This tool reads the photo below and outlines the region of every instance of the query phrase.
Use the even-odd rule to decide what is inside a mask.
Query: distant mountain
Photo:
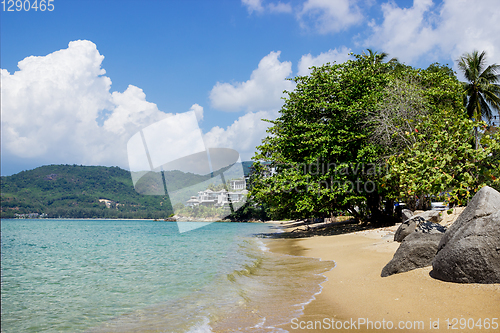
[[[1,218],[14,218],[18,214],[42,215],[53,218],[156,218],[160,219],[165,218],[173,213],[169,198],[165,195],[142,195],[136,192],[133,185],[130,172],[117,167],[62,165],[49,165],[26,171],[10,176],[4,176],[0,177],[1,209]],[[179,188],[205,180],[208,177],[177,171],[169,171],[164,173],[166,179],[175,179],[168,184],[176,184]],[[252,162],[243,162],[243,166],[246,176]]]

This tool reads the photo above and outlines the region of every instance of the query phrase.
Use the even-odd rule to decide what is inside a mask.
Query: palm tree
[[[458,66],[465,78],[469,82],[462,82],[464,91],[464,103],[469,119],[474,119],[478,122],[485,117],[490,124],[493,114],[493,110],[500,110],[500,65],[493,64],[486,67],[486,54],[484,50],[480,55],[476,49],[471,53],[467,53],[461,56],[458,61]],[[479,146],[478,139],[478,130],[476,126],[475,131],[475,142],[476,150]]]
[[[464,94],[464,101],[467,111],[468,118],[478,121],[483,118],[486,118],[490,124],[493,114],[492,110],[500,110],[500,65],[493,64],[486,67],[486,54],[484,50],[480,55],[476,49],[471,53],[466,53],[459,58],[458,66],[468,82],[463,82]]]
[[[383,52],[379,54],[376,50],[375,52],[371,49],[367,48],[368,54],[366,54],[363,50],[362,57],[366,59],[367,59],[371,60],[370,61],[373,65],[377,64],[382,63],[383,60],[388,57],[388,53]],[[388,63],[392,63],[397,62],[397,58],[393,58],[388,61]]]

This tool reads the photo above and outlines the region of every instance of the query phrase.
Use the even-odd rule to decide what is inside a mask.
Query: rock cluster
[[[436,222],[443,220],[439,211],[424,211],[412,216],[407,213],[405,214],[411,217],[402,223],[397,230],[394,236],[394,240],[401,243],[393,258],[382,270],[381,276],[384,277],[394,274],[400,273],[430,265],[437,251],[438,246],[441,239],[447,229]]]
[[[382,277],[432,265],[431,277],[446,281],[465,283],[500,283],[500,193],[486,185],[477,193],[457,219],[448,229],[438,223],[443,219],[438,211],[419,212],[404,221],[395,233],[394,240],[402,243],[393,258],[382,270]]]

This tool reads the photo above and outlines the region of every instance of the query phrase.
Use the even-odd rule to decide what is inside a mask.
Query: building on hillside
[[[117,208],[120,204],[112,200],[104,199],[99,199],[100,204],[101,203],[105,203],[106,207],[107,208],[109,209],[113,207],[114,209],[115,207]]]
[[[192,207],[201,205],[204,206],[208,206],[223,207],[229,205],[229,203],[235,203],[243,201],[248,193],[246,189],[246,182],[244,178],[236,179],[229,181],[231,192],[224,189],[217,191],[213,191],[209,189],[203,191],[199,191],[197,196],[192,196],[186,203],[187,206]]]
[[[199,191],[197,196],[192,196],[185,204],[190,207],[199,206],[208,206],[223,207],[229,205],[229,203],[236,203],[244,200],[248,192],[247,190],[231,192],[225,190],[215,191],[208,189],[204,191]]]
[[[230,180],[230,185],[231,189],[236,190],[242,190],[246,189],[246,180],[243,178],[239,178],[241,179],[236,179]]]

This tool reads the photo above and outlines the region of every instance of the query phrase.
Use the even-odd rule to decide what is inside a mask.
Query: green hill
[[[173,211],[168,196],[162,195],[144,195],[137,193],[133,186],[130,172],[117,167],[62,165],[49,165],[26,171],[10,176],[4,176],[0,177],[1,189],[1,218],[14,218],[18,214],[37,214],[52,218],[167,218]],[[208,177],[177,171],[169,171],[164,174],[171,187],[183,187],[204,181]],[[244,162],[245,170],[249,167],[248,162]]]
[[[129,171],[114,167],[65,165],[49,165],[26,171],[10,176],[1,176],[1,213],[3,218],[13,217],[17,214],[27,214],[32,213],[45,214],[49,217],[82,218],[162,218],[167,217],[173,212],[167,196],[147,196],[138,194],[134,189]]]

